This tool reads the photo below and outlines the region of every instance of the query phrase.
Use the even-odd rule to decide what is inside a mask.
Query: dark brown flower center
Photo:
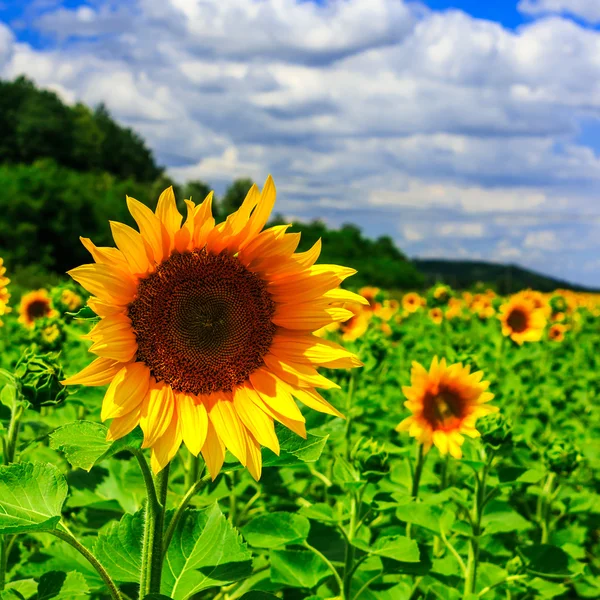
[[[158,381],[164,381],[176,391],[198,394],[207,394],[218,391],[228,391],[247,380],[250,374],[263,364],[263,357],[270,348],[276,327],[271,321],[275,308],[264,281],[244,267],[238,259],[225,252],[218,255],[210,254],[203,249],[184,253],[175,253],[158,266],[155,272],[139,282],[137,298],[128,306],[128,313],[135,331],[138,345],[137,360],[145,363]]]
[[[507,323],[510,328],[516,333],[520,333],[524,332],[527,328],[528,322],[528,318],[526,313],[522,309],[514,308],[510,313],[507,319]]]
[[[50,313],[50,308],[48,300],[39,299],[32,302],[27,306],[27,313],[30,320],[35,320],[45,316]]]
[[[423,416],[435,430],[441,428],[457,419],[461,419],[466,413],[467,408],[466,403],[458,391],[440,386],[440,388],[436,394],[429,392],[426,393],[423,401]]]

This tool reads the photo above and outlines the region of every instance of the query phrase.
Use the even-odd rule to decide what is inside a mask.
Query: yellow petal
[[[246,462],[246,436],[245,429],[236,412],[232,400],[227,398],[225,394],[214,394],[211,398],[211,403],[208,409],[208,416],[213,425],[218,436],[222,440],[229,451],[245,466]]]
[[[127,204],[130,212],[137,224],[141,234],[152,250],[154,261],[158,263],[162,261],[163,257],[162,230],[162,224],[158,217],[152,212],[150,208],[133,198],[127,197]]]
[[[88,238],[80,237],[79,239],[92,256],[95,262],[99,264],[105,264],[109,266],[113,266],[121,269],[127,272],[127,262],[121,251],[116,248],[106,247],[96,247],[92,241]]]
[[[106,440],[111,442],[122,438],[136,428],[139,423],[141,414],[141,405],[140,405],[124,416],[113,419],[109,427]]]
[[[262,471],[262,457],[260,445],[249,432],[247,435],[247,446],[246,448],[247,462],[246,466],[252,477],[257,481],[260,479]]]
[[[271,353],[264,355],[263,359],[269,370],[283,380],[297,387],[317,387],[325,389],[339,389],[340,386],[320,375],[315,368],[309,365],[287,361],[280,359]]]
[[[179,420],[175,413],[165,433],[156,441],[152,447],[151,458],[151,465],[152,471],[156,474],[162,470],[173,458],[181,446],[182,438],[181,430]]]
[[[126,365],[119,371],[112,381],[105,395],[102,406],[101,416],[101,420],[104,421],[111,418],[120,417],[130,412],[140,405],[147,393],[150,382],[150,370],[142,362],[134,362]]]
[[[199,454],[206,440],[208,425],[208,418],[206,408],[196,397],[189,394],[181,393],[177,393],[176,398],[183,441],[191,453],[196,456]]]
[[[101,386],[110,383],[115,376],[123,367],[123,363],[110,359],[101,357],[96,359],[90,364],[77,374],[67,378],[61,382],[64,385],[72,385]]]
[[[242,422],[257,441],[279,455],[280,449],[279,442],[275,432],[273,419],[260,409],[257,404],[250,399],[249,394],[256,394],[255,391],[244,386],[236,389],[233,394],[234,407],[238,415]]]
[[[106,302],[94,297],[90,297],[87,302],[87,304],[98,316],[102,317],[106,317],[114,315],[120,313],[124,313],[125,307]]]
[[[208,424],[206,440],[201,451],[203,457],[213,482],[221,470],[225,456],[225,446],[217,434],[213,425],[209,419]]]
[[[134,274],[145,274],[149,271],[150,265],[144,241],[141,235],[132,228],[124,224],[113,221],[110,221],[110,226],[115,243],[126,259],[130,271]]]
[[[174,192],[172,186],[163,191],[159,198],[156,210],[156,215],[163,224],[165,228],[162,234],[166,233],[166,236],[163,236],[163,249],[165,257],[170,253],[174,246],[174,239],[175,233],[179,230],[183,218],[177,208]]]
[[[142,446],[144,448],[152,447],[157,440],[165,433],[173,417],[175,404],[173,391],[169,386],[162,383],[151,384],[145,399],[142,403],[141,408],[140,426],[144,434],[144,442]]]
[[[254,389],[260,397],[270,408],[287,417],[299,421],[305,421],[303,416],[289,392],[283,386],[278,378],[265,369],[259,369],[250,374],[250,380]]]
[[[81,266],[71,270],[68,273],[72,278],[83,286],[88,291],[103,301],[123,306],[129,304],[133,299],[136,293],[137,287],[131,275],[122,270],[103,264],[91,264]]]

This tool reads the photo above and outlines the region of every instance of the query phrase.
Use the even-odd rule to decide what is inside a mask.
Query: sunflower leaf
[[[68,489],[66,481],[61,472],[53,464],[29,463],[21,463],[0,467],[0,534],[6,534],[36,531],[46,531],[55,529],[60,521],[62,508],[66,498]]]
[[[258,516],[242,528],[242,532],[245,538],[251,546],[262,548],[275,548],[289,544],[298,544],[306,540],[310,531],[310,523],[307,518],[293,513],[281,512],[274,512]]]
[[[64,453],[65,457],[72,467],[81,468],[89,472],[99,458],[105,454],[113,443],[106,441],[107,428],[101,424],[89,421],[76,421],[58,428],[50,434],[50,447]]]
[[[328,568],[319,557],[312,552],[308,551],[286,550],[273,550],[270,552],[271,572],[271,581],[291,587],[313,589],[331,573]]]
[[[52,599],[59,600],[75,600],[79,598],[85,598],[89,596],[89,588],[82,574],[75,571],[67,573],[60,571],[51,571],[41,576],[38,586],[36,600],[48,600]]]
[[[177,600],[186,600],[192,595],[209,588],[223,586],[248,577],[252,570],[252,562],[251,553],[236,531],[221,512],[217,504],[203,510],[190,510],[185,512],[175,531],[164,561],[161,593]]]

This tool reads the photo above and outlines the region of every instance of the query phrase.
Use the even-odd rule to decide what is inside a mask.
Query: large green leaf
[[[282,426],[277,426],[276,431],[280,444],[280,455],[278,456],[268,450],[263,450],[263,467],[276,466],[280,467],[287,466],[296,466],[303,463],[312,462],[316,462],[320,457],[329,436],[320,436],[308,433],[306,439],[299,436],[290,430]]]
[[[292,587],[313,589],[316,586],[331,573],[328,568],[319,557],[312,552],[308,551],[284,550],[273,550],[270,552],[271,564],[271,581]]]
[[[310,523],[307,518],[296,514],[284,512],[274,512],[258,516],[245,526],[242,530],[244,537],[250,545],[260,548],[276,548],[288,544],[297,544],[305,541],[309,534],[310,530]]]
[[[64,453],[67,460],[74,467],[90,471],[100,457],[105,454],[113,443],[106,441],[107,428],[101,424],[89,421],[76,421],[58,428],[50,436],[50,447]]]
[[[569,575],[569,557],[567,553],[559,547],[548,544],[538,544],[522,548],[521,552],[527,559],[526,568],[539,575],[558,575],[565,576]]]
[[[419,548],[416,541],[403,536],[382,536],[378,538],[374,544],[370,545],[364,540],[357,538],[353,540],[352,544],[356,547],[368,553],[402,562],[419,562],[420,558]]]
[[[68,490],[65,478],[56,467],[51,464],[31,463],[23,463],[0,467],[0,534],[14,533],[49,530],[55,529],[61,517],[61,512]]]
[[[241,539],[239,534],[226,519],[216,504],[206,509],[186,511],[176,529],[165,558],[161,591],[175,600],[185,600],[194,594],[212,587],[225,585],[248,577],[252,569],[251,553]]]
[[[119,582],[139,582],[141,569],[141,559],[144,518],[143,510],[133,515],[125,514],[119,523],[113,522],[106,531],[100,533],[94,547],[94,554],[105,568],[113,579]]]
[[[439,534],[441,530],[448,531],[455,519],[455,515],[454,511],[435,505],[431,505],[424,503],[417,503],[413,501],[398,508],[395,514],[400,520],[420,526]]]
[[[96,464],[113,456],[117,453],[124,450],[138,449],[141,447],[142,437],[140,430],[136,429],[126,436],[114,442],[105,441],[108,428],[101,424],[89,421],[76,421],[58,428],[50,436],[50,443],[51,447],[64,453],[66,458],[73,467],[84,469],[88,471]]]

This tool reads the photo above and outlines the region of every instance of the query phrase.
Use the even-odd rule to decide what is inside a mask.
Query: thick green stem
[[[416,460],[412,478],[411,495],[414,500],[418,499],[419,490],[422,473],[425,460],[424,448],[423,444],[418,444],[416,456]],[[411,538],[412,523],[407,523],[406,530],[406,537]]]
[[[552,512],[552,486],[553,488],[555,474],[551,472],[548,476],[543,489],[541,497],[541,508],[539,517],[539,521],[541,528],[541,544],[548,544],[550,533],[550,520]]]
[[[139,599],[142,600],[146,595],[160,592],[163,556],[163,536],[165,509],[168,481],[169,464],[156,476],[153,486],[148,488],[148,497],[145,512],[145,525],[142,552],[142,562]],[[139,464],[147,464],[145,460]],[[144,466],[141,472],[145,472]]]
[[[108,588],[113,599],[114,600],[123,600],[123,597],[120,591],[104,567],[83,544],[82,544],[70,533],[61,529],[56,529],[49,532],[56,536],[69,544],[79,552],[92,566],[98,573]]]
[[[199,478],[201,469],[201,460],[199,456],[195,456],[190,452],[189,457],[187,462],[187,466],[185,478],[185,489],[191,488],[196,482]]]
[[[327,557],[318,550],[306,542],[303,542],[303,546],[312,552],[322,560],[332,573],[336,581],[339,588],[340,594],[343,594],[344,584],[342,580],[335,567]]]

